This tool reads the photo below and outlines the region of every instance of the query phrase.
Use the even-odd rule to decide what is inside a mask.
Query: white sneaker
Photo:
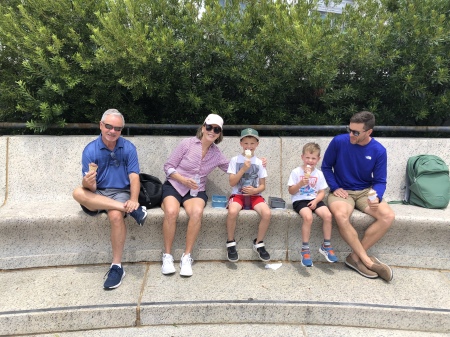
[[[193,259],[191,258],[191,254],[187,254],[186,256],[183,252],[183,254],[180,261],[180,275],[183,276],[188,276],[186,277],[192,276],[193,272],[192,271],[192,267]]]
[[[175,273],[176,270],[175,269],[173,261],[174,261],[173,256],[170,254],[163,254],[162,261],[162,266],[161,270],[163,275],[171,274]]]

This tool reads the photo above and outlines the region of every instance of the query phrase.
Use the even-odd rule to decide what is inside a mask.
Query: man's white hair
[[[101,120],[103,123],[106,117],[106,116],[111,115],[120,116],[122,118],[123,124],[122,126],[125,126],[125,121],[123,115],[116,109],[109,109],[105,111],[101,119]]]

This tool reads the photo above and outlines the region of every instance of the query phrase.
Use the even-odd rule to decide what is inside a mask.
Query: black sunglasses
[[[115,153],[113,151],[112,153],[111,151],[110,156],[113,161],[113,163],[115,167],[119,167],[120,166],[120,162],[119,161],[116,157]]]
[[[355,137],[357,137],[363,132],[367,132],[367,130],[362,131],[360,132],[361,131],[356,131],[349,128],[351,127],[347,126],[346,129],[348,133],[352,133]]]
[[[107,124],[102,121],[102,123],[106,128],[107,129],[109,130],[114,129],[115,131],[119,131],[118,132],[123,130],[123,127],[113,126],[109,124]]]
[[[215,135],[216,134],[220,134],[222,130],[221,129],[221,128],[217,126],[218,127],[213,127],[213,126],[208,124],[204,124],[205,126],[206,131],[209,131],[214,130]]]

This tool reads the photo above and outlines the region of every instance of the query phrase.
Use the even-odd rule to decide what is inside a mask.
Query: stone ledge
[[[0,243],[0,269],[8,269],[78,264],[109,263],[111,256],[109,223],[105,214],[94,217],[86,216],[74,201],[62,203],[29,203],[26,208],[10,204],[1,210],[0,231],[2,239]],[[392,205],[397,214],[396,222],[381,241],[371,249],[370,253],[376,255],[385,262],[391,265],[443,269],[450,269],[450,260],[442,254],[442,247],[446,247],[449,229],[447,220],[450,215],[450,210],[421,210],[421,215],[416,215],[418,207],[402,205]],[[144,226],[140,228],[131,217],[127,218],[128,231],[123,262],[160,261],[163,248],[162,226],[163,211],[159,208],[152,209]],[[299,261],[301,244],[301,217],[291,209],[272,210],[272,220],[265,241],[273,260],[290,261]],[[206,206],[201,229],[193,254],[195,260],[226,260],[226,221],[227,211]],[[259,217],[255,211],[242,211],[239,216],[236,232],[236,239],[241,260],[258,260],[257,256],[252,250],[252,242],[257,231]],[[181,210],[178,223],[173,252],[174,257],[177,261],[183,253],[186,229],[188,219],[185,212]],[[325,261],[317,251],[323,239],[321,218],[315,218],[312,228],[310,244],[314,261]],[[332,235],[333,248],[340,261],[344,261],[349,252],[349,247],[341,238],[334,223]],[[371,217],[355,210],[352,220],[360,236],[372,221]],[[427,215],[439,213],[438,217]]]

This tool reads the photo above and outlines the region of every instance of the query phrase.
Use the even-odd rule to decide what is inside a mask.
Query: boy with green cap
[[[241,131],[240,144],[243,150],[242,154],[234,157],[230,160],[228,169],[230,185],[232,189],[228,204],[227,229],[227,257],[230,262],[236,262],[239,260],[234,236],[235,232],[237,218],[241,209],[253,209],[260,215],[261,219],[259,224],[257,236],[253,243],[253,249],[262,261],[266,262],[270,261],[270,256],[266,249],[263,241],[269,225],[271,216],[271,211],[261,194],[265,189],[265,179],[267,176],[267,172],[263,165],[261,160],[255,156],[255,150],[259,144],[259,133],[250,127]]]

